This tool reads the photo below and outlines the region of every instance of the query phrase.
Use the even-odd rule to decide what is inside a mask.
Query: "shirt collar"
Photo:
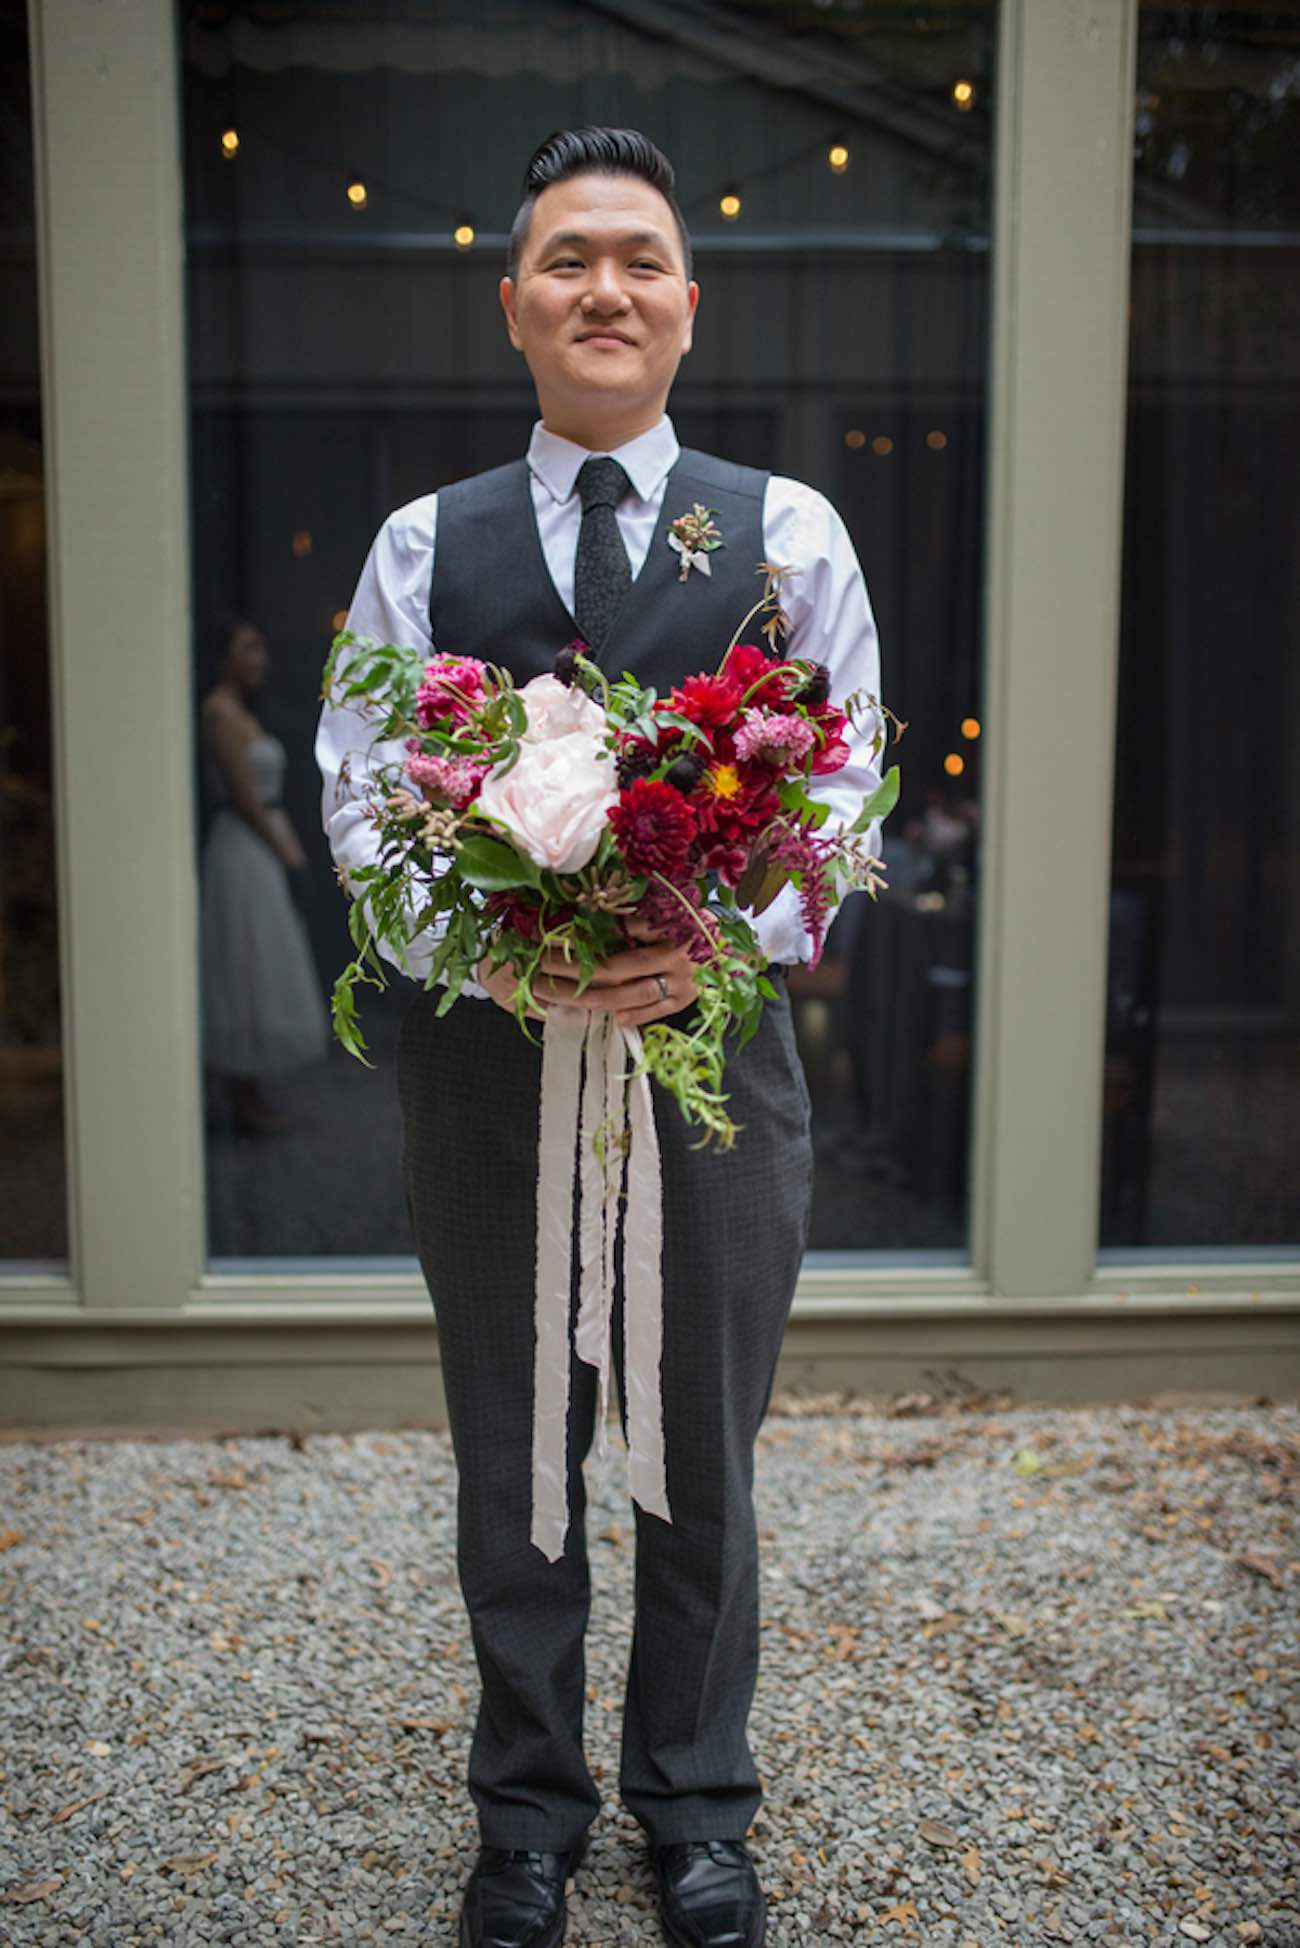
[[[656,425],[615,449],[589,449],[549,431],[540,419],[534,424],[527,456],[529,466],[556,502],[564,502],[573,492],[581,465],[595,452],[608,452],[624,466],[635,492],[642,501],[650,500],[676,462],[680,449],[671,418],[665,413]]]

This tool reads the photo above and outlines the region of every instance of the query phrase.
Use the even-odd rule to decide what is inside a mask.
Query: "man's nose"
[[[596,259],[592,264],[589,276],[587,294],[593,306],[603,311],[619,310],[627,300],[621,266],[611,259]]]

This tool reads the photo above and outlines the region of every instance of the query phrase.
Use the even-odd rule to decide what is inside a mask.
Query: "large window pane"
[[[1137,112],[1128,445],[1101,1238],[1109,1248],[1277,1253],[1300,1246],[1300,457],[1300,24],[1293,11],[1197,6],[1141,8]]]
[[[49,660],[46,605],[46,534],[42,443],[30,71],[25,11],[21,5],[0,4],[0,178],[5,190],[0,218],[0,1270],[12,1274],[33,1263],[46,1269],[67,1259],[67,1231]]]
[[[250,667],[267,651],[266,679],[245,700],[285,750],[280,796],[310,862],[271,895],[306,926],[322,996],[348,953],[342,903],[319,829],[312,746],[320,665],[379,521],[402,502],[523,452],[537,410],[525,367],[507,343],[495,292],[527,154],[553,128],[593,121],[642,127],[674,158],[703,288],[695,344],[668,403],[681,441],[811,481],[840,507],[859,550],[881,637],[887,701],[912,725],[900,750],[907,790],[888,842],[893,888],[876,911],[854,895],[838,917],[821,967],[791,977],[799,1036],[815,1107],[819,1174],[812,1243],[819,1251],[965,1253],[976,896],[983,457],[995,6],[825,8],[768,1],[702,10],[667,0],[643,12],[598,0],[479,0],[472,6],[276,9],[182,6],[198,691],[208,697],[238,621]],[[392,1066],[394,1036],[411,994],[405,983],[365,1012],[377,1077],[339,1051],[284,1048],[284,1066],[232,1080],[234,1056],[207,1032],[209,1235],[212,1257],[407,1254]],[[221,776],[204,764],[203,840],[230,821]],[[209,959],[205,1014],[211,1024],[240,970]]]

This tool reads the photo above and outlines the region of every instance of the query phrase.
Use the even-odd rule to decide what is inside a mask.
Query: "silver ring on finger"
[[[667,1001],[670,997],[669,987],[666,977],[661,973],[655,973],[654,978],[659,986],[660,1001]]]

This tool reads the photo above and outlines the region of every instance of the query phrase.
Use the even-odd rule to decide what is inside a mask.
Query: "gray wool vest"
[[[612,681],[627,670],[662,694],[689,675],[714,671],[743,617],[763,593],[763,509],[768,474],[683,447],[667,479],[661,509],[646,559],[627,592],[596,660]],[[429,607],[430,631],[436,652],[473,656],[509,669],[517,685],[551,670],[556,653],[580,634],[576,622],[561,601],[550,576],[536,523],[527,460],[521,459],[454,483],[438,491],[435,551]],[[666,540],[670,523],[698,502],[715,509],[723,545],[710,553],[708,576],[693,567],[684,583],[680,578],[681,558]],[[742,639],[762,644],[755,620]]]

